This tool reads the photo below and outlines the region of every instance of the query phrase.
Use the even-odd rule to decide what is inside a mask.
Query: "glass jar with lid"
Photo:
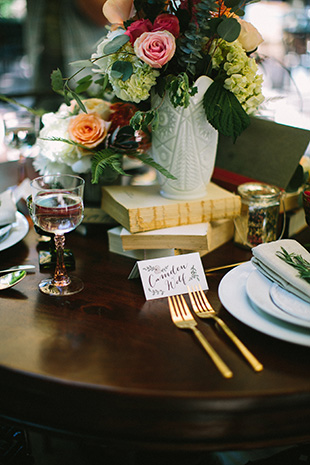
[[[278,235],[278,226],[281,200],[282,198],[282,192],[278,187],[267,184],[255,182],[250,182],[238,186],[237,192],[241,199],[241,215],[235,218],[235,232],[234,239],[235,243],[244,247],[249,248],[255,247],[259,244],[273,241],[277,239]]]

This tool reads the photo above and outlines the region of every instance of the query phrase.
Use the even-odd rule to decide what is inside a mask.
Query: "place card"
[[[200,284],[203,290],[209,289],[199,252],[192,253],[147,260],[138,261],[130,274],[129,278],[137,277],[137,271],[139,272],[145,294],[146,300],[150,300],[159,298],[188,293],[187,285],[191,287]]]

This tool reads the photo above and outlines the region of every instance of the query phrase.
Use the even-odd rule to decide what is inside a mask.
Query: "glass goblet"
[[[40,117],[24,110],[18,110],[16,111],[9,111],[3,115],[4,133],[4,143],[8,150],[7,156],[8,160],[12,160],[25,158],[31,155],[32,148],[36,141],[40,128]]]
[[[81,291],[84,286],[82,280],[74,276],[69,277],[64,262],[64,254],[65,234],[75,229],[82,222],[84,209],[83,202],[84,180],[78,176],[70,175],[46,175],[36,178],[31,182],[32,196],[31,214],[34,224],[43,231],[54,234],[54,239],[56,251],[56,265],[53,278],[42,280],[39,284],[40,291],[46,294],[57,296],[71,295]]]

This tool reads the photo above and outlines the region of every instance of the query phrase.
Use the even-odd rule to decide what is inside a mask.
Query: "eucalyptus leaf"
[[[76,61],[68,63],[70,64],[68,65],[73,66],[79,68],[89,68],[93,67],[93,62],[90,60],[78,60]]]
[[[128,80],[131,76],[133,72],[133,68],[132,63],[125,61],[117,61],[115,62],[114,62],[111,68],[111,76],[118,79],[122,79],[124,81]]]
[[[222,21],[219,24],[217,28],[217,32],[221,38],[227,41],[228,42],[232,42],[237,39],[240,33],[241,27],[239,23],[235,18],[229,17],[222,17]]]
[[[244,10],[242,10],[238,7],[237,6],[233,8],[232,7],[231,12],[232,12],[236,14],[237,16],[241,17],[245,15],[245,14]]]
[[[79,93],[83,93],[84,92],[91,86],[92,82],[93,81],[87,81],[85,82],[80,84],[75,88],[75,92],[79,94]]]
[[[113,38],[111,41],[106,44],[103,50],[106,55],[112,54],[115,53],[124,45],[130,40],[129,36],[125,34],[123,34]]]
[[[241,0],[224,0],[224,3],[227,8],[231,8],[236,6],[239,5],[240,1]]]
[[[84,105],[78,94],[76,92],[72,92],[71,90],[72,96],[76,101],[83,112],[87,113],[86,107]]]
[[[86,82],[92,81],[92,75],[88,75],[86,76],[85,76],[76,82],[79,84],[82,84]]]

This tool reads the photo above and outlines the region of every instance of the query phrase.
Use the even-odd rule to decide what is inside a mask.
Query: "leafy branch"
[[[46,111],[42,109],[40,110],[36,110],[21,103],[12,98],[6,97],[5,95],[1,94],[0,95],[0,100],[1,100],[7,103],[12,104],[25,109],[30,113],[36,116],[42,117],[45,112]]]
[[[80,94],[87,91],[93,82],[94,77],[91,73],[77,81],[77,86],[74,91],[70,88],[70,82],[81,72],[88,68],[92,68],[95,62],[105,57],[115,53],[130,40],[129,36],[123,34],[116,37],[106,44],[103,51],[105,55],[87,60],[79,60],[70,64],[81,67],[74,74],[67,78],[64,78],[60,69],[59,68],[53,71],[51,75],[51,79],[52,89],[57,93],[63,96],[66,104],[69,106],[73,98],[77,103],[83,112],[88,113],[79,95]],[[133,72],[132,64],[128,62],[116,61],[113,65],[112,72],[117,77],[127,81]],[[102,86],[102,92],[105,89],[108,83],[108,77],[106,74],[104,77],[94,82]]]
[[[302,257],[302,256],[295,253],[288,253],[282,246],[281,248],[282,252],[278,251],[275,255],[293,267],[298,270],[299,274],[300,277],[310,283],[310,262],[309,262]]]

